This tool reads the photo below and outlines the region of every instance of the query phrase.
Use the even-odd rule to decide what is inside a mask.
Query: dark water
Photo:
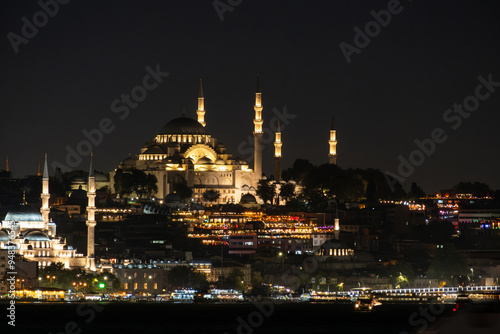
[[[383,305],[375,308],[374,312],[354,312],[352,304],[304,303],[297,303],[274,305],[268,305],[260,311],[254,304],[199,304],[144,303],[16,303],[16,327],[7,326],[6,316],[2,316],[2,324],[0,324],[0,333],[10,332],[15,333],[185,333],[246,333],[287,333],[328,334],[351,333],[399,333],[403,331],[413,333],[421,327],[412,326],[409,322],[410,316],[425,305],[412,304],[398,305]],[[4,310],[7,305],[2,303],[0,307]],[[446,316],[448,309],[439,316]]]

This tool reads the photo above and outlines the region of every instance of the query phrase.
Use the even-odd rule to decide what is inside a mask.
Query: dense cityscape
[[[143,332],[200,333],[500,333],[500,182],[498,171],[498,46],[493,43],[499,30],[494,3],[457,1],[454,5],[422,1],[332,2],[214,0],[209,2],[138,1],[76,3],[60,0],[0,3],[1,27],[5,37],[0,56],[3,75],[0,164],[0,304],[5,315],[0,328],[17,333],[132,333]]]

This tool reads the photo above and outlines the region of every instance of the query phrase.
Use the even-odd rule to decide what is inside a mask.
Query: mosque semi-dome
[[[36,230],[28,232],[24,235],[24,239],[26,240],[33,241],[50,241],[50,240],[46,234],[41,231],[37,230]]]
[[[205,135],[206,133],[205,129],[202,124],[195,120],[191,118],[187,117],[181,117],[172,120],[165,125],[159,133],[163,135],[174,134],[182,134],[201,135]]]
[[[240,202],[242,204],[256,204],[257,202],[256,197],[251,194],[246,194],[242,196]]]
[[[0,241],[10,241],[10,237],[8,232],[6,231],[8,230],[2,229],[0,231]]]

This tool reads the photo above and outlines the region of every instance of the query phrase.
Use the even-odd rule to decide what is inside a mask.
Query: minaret
[[[9,166],[8,155],[6,158],[6,172],[9,172]]]
[[[262,110],[263,110],[261,97],[260,84],[260,76],[258,75],[257,81],[256,96],[254,110],[255,110],[254,129],[254,171],[258,181],[262,178],[262,142],[263,132],[262,125],[263,127]]]
[[[47,154],[45,154],[45,158],[43,174],[42,183],[42,191],[41,198],[42,202],[41,211],[42,218],[46,226],[48,225],[49,221],[49,215],[50,211],[49,202],[50,197],[49,188],[49,178],[48,169],[47,158]]]
[[[206,124],[204,118],[205,113],[204,102],[203,90],[202,83],[202,79],[200,78],[199,94],[198,99],[198,108],[197,112],[198,118],[198,122],[204,126],[205,128]]]
[[[96,271],[95,260],[95,233],[94,229],[96,225],[95,216],[96,207],[95,206],[95,199],[96,195],[95,178],[92,165],[93,152],[91,153],[90,168],[89,173],[88,186],[88,190],[87,194],[88,198],[87,215],[87,220],[86,225],[88,226],[87,247],[87,264],[86,268],[92,271]]]
[[[329,149],[329,164],[337,164],[337,160],[336,145],[337,147],[336,133],[333,114],[332,116],[332,120],[330,132]]]
[[[278,119],[278,126],[277,131],[275,134],[275,144],[274,142],[275,149],[275,153],[274,157],[275,161],[275,178],[278,183],[281,181],[281,157],[282,159],[281,150],[282,144],[281,139],[281,135],[279,121]]]

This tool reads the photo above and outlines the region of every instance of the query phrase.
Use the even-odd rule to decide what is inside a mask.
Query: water
[[[414,304],[384,305],[375,308],[374,312],[354,312],[352,304],[310,303],[267,304],[261,312],[254,304],[183,304],[161,303],[24,303],[17,302],[16,307],[16,326],[13,333],[139,333],[227,333],[232,334],[287,333],[328,334],[351,333],[398,333],[402,331],[413,332],[421,328],[412,326],[409,322],[409,317],[425,305]],[[3,321],[0,328],[8,327],[3,316]],[[1,309],[5,309],[6,304],[0,304]],[[441,316],[445,316],[448,311],[444,311]],[[6,333],[3,329],[0,333]]]

